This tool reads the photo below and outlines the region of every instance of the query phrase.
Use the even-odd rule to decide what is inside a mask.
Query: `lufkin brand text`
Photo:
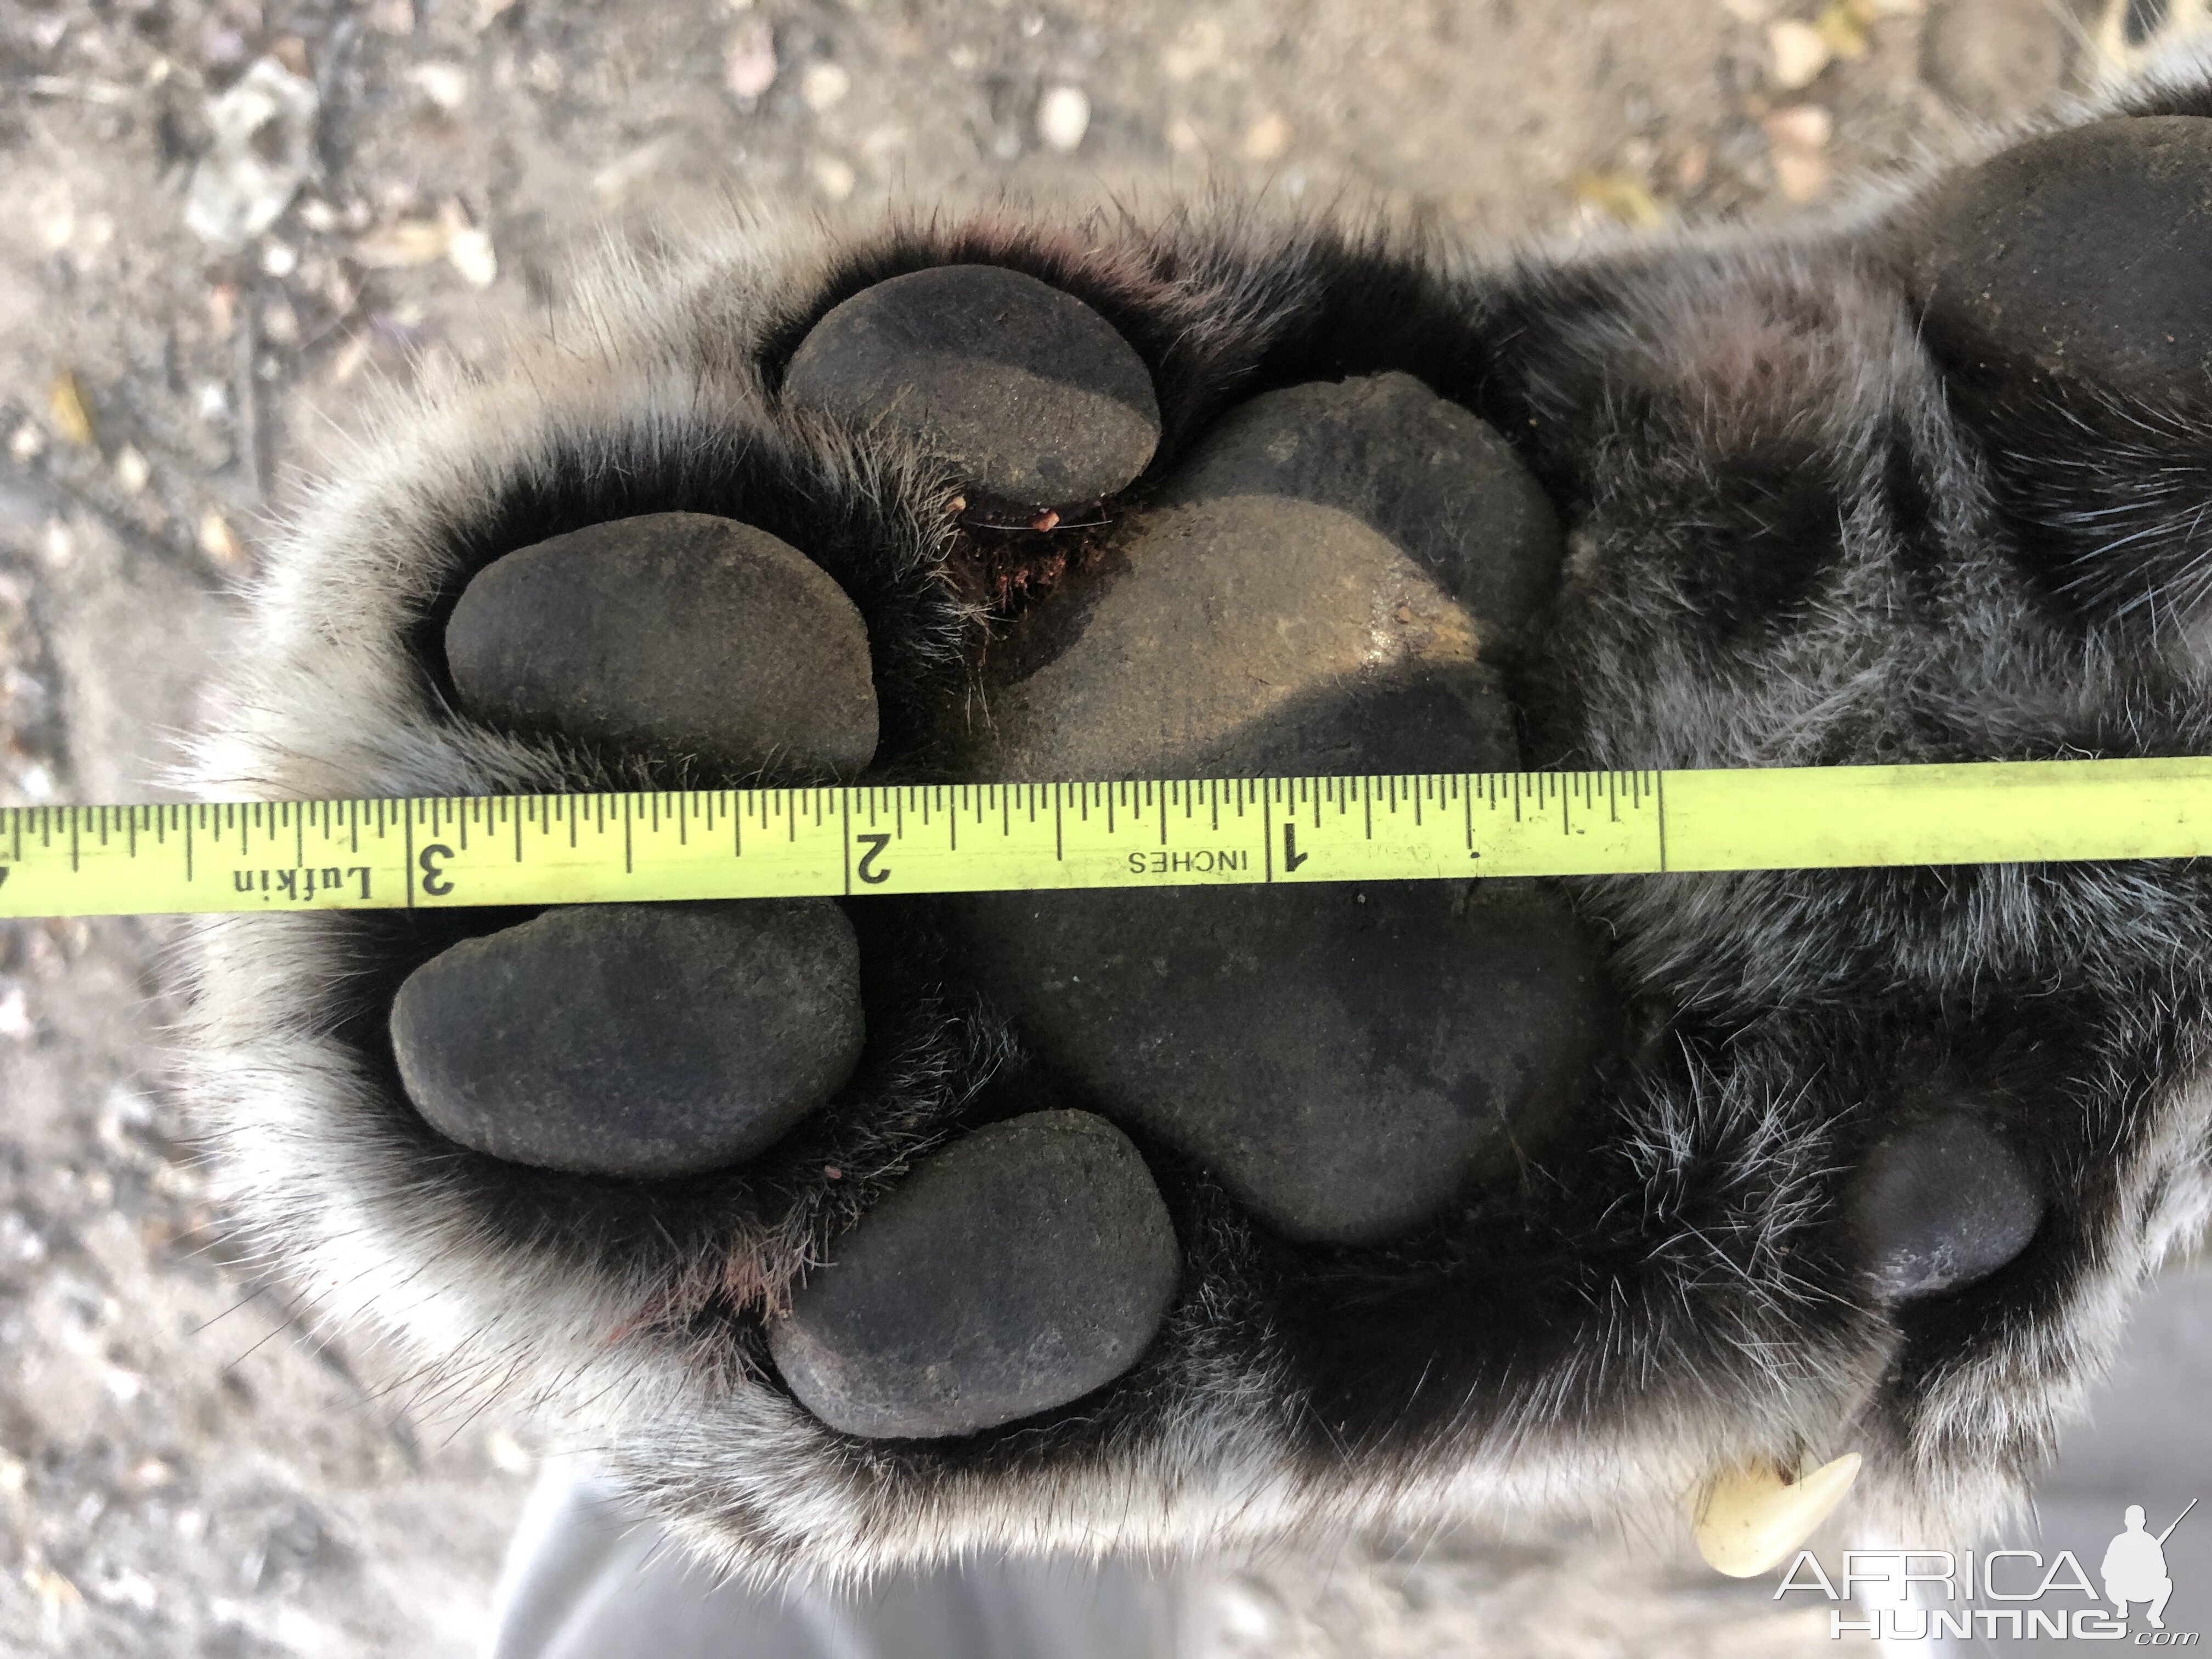
[[[1899,1597],[1923,1586],[1917,1601],[1940,1600],[1948,1606],[1866,1607],[1862,1618],[1847,1619],[1840,1607],[1829,1610],[1831,1638],[1857,1632],[1870,1638],[1914,1641],[1937,1638],[2106,1640],[2147,1647],[2194,1647],[2200,1642],[2200,1632],[2160,1629],[2135,1631],[2106,1604],[2074,1552],[2063,1549],[2047,1561],[2040,1552],[2017,1548],[1964,1552],[1875,1550],[1845,1552],[1843,1573],[1832,1580],[1811,1550],[1801,1550],[1781,1577],[1774,1600],[1796,1593],[1815,1594],[1832,1602],[1848,1601],[1858,1585],[1887,1585]],[[1978,1580],[1981,1600],[1999,1603],[2040,1603],[2045,1597],[2076,1598],[2081,1605],[1967,1607],[1977,1597]]]

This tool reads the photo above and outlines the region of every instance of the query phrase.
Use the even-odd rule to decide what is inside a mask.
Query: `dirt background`
[[[495,371],[501,331],[561,297],[565,263],[589,234],[727,188],[799,197],[858,218],[892,198],[1150,199],[1217,182],[1307,204],[1376,204],[1492,246],[1619,222],[1772,220],[1907,164],[1922,149],[2088,82],[2102,64],[2089,0],[1689,0],[1562,4],[1528,0],[3,0],[0,36],[0,804],[155,799],[206,669],[226,649],[230,601],[286,486],[369,384],[447,360]],[[0,1650],[93,1655],[462,1655],[479,1639],[501,1547],[535,1462],[526,1434],[378,1383],[374,1355],[295,1316],[276,1263],[237,1259],[172,1097],[162,923],[0,923]],[[1643,1540],[1349,1544],[1328,1559],[1221,1566],[1204,1581],[1220,1654],[1768,1655],[1831,1650],[1824,1626],[1697,1570],[1664,1519],[1624,1528]]]

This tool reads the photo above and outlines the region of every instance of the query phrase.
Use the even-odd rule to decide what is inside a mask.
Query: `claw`
[[[1701,1492],[1692,1531],[1701,1556],[1717,1571],[1734,1577],[1753,1577],[1778,1565],[1833,1512],[1852,1486],[1863,1462],[1859,1453],[1848,1453],[1792,1481],[1770,1463],[1762,1462],[1734,1469],[1715,1478]]]

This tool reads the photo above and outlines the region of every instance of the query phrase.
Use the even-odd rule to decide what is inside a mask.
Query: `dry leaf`
[[[422,265],[434,262],[446,256],[449,234],[445,225],[435,220],[400,221],[373,230],[356,241],[353,257],[362,265],[370,269],[392,269]]]
[[[1817,18],[1815,27],[1835,57],[1854,62],[1867,57],[1869,48],[1866,19],[1856,0],[1832,0]]]
[[[81,382],[72,370],[64,369],[57,374],[50,385],[48,393],[48,412],[55,428],[66,441],[81,447],[93,447],[96,441],[94,423]]]
[[[1578,175],[1571,185],[1576,199],[1598,210],[1623,225],[1643,230],[1655,229],[1665,222],[1665,213],[1644,184],[1635,177],[1623,173],[1603,174],[1592,173]]]

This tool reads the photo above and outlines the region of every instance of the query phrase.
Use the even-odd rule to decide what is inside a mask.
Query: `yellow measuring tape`
[[[0,809],[0,916],[576,903],[591,902],[1378,880],[2183,857],[2212,854],[2212,757],[1737,770],[1470,774],[1095,783],[988,784]]]

